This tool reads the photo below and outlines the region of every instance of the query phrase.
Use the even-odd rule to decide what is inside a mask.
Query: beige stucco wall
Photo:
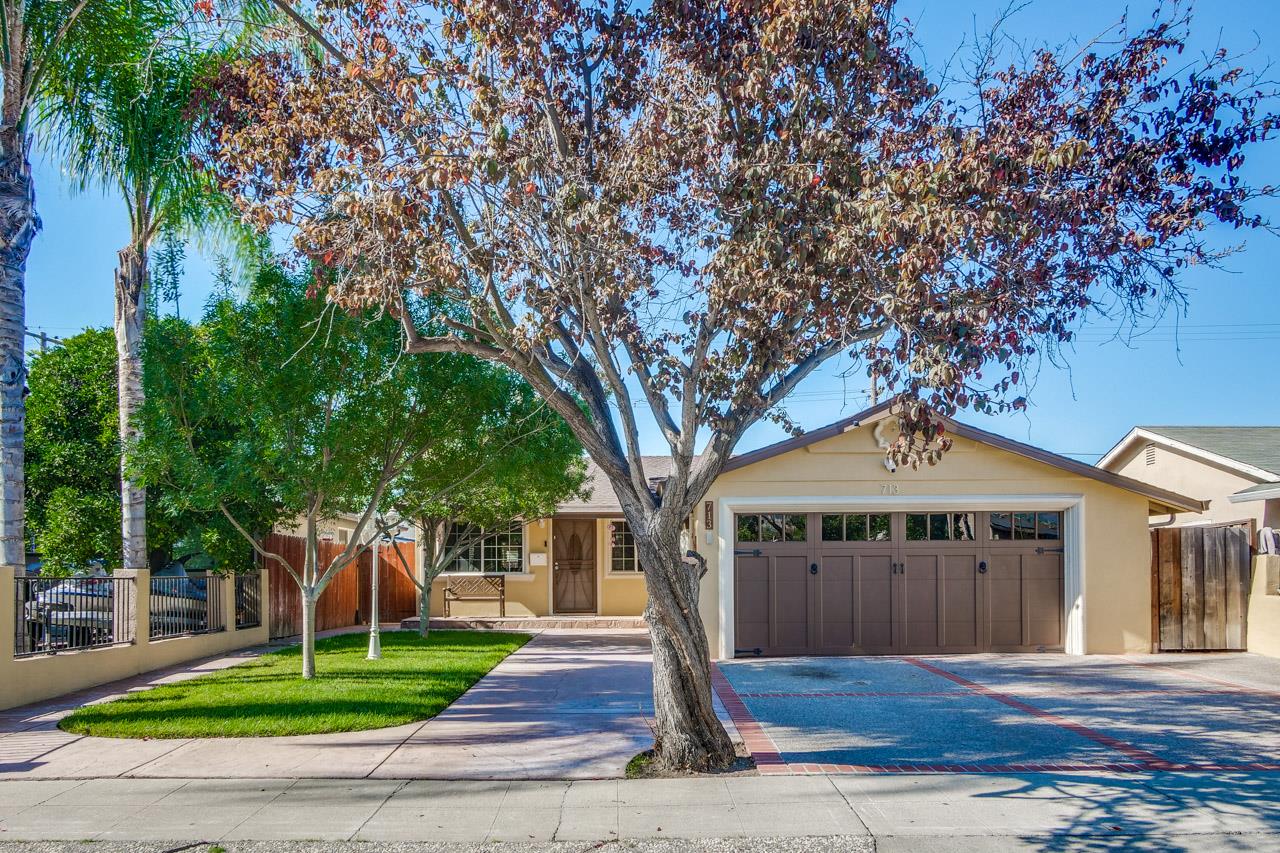
[[[1082,497],[1084,604],[1083,645],[1086,653],[1146,652],[1150,650],[1150,546],[1147,528],[1148,500],[1143,496],[959,437],[938,466],[889,473],[884,466],[884,455],[869,425],[722,475],[706,497],[716,503],[715,530],[708,541],[701,512],[696,518],[695,539],[710,566],[702,585],[700,610],[714,651],[719,649],[720,576],[732,577],[732,566],[720,567],[721,536],[733,537],[732,518],[721,518],[721,499],[761,497],[869,498],[882,501],[884,511],[908,511],[912,496],[926,502],[931,497],[1017,495],[1054,495]],[[973,509],[1000,509],[992,501],[978,498]],[[726,551],[731,562],[732,542]]]
[[[149,639],[149,622],[145,597],[149,588],[149,571],[138,571],[138,587],[136,637],[131,645],[14,659],[15,613],[13,571],[11,567],[0,567],[0,709],[21,706],[184,662],[217,655],[236,649],[265,644],[268,639],[268,572],[261,572],[262,625],[242,630],[235,630],[235,600],[234,583],[223,583],[223,611],[227,620],[226,630],[215,633],[153,641]]]
[[[1247,651],[1274,657],[1280,657],[1280,556],[1270,555],[1259,555],[1254,558],[1247,619]]]
[[[1209,502],[1209,508],[1201,513],[1182,513],[1171,519],[1168,515],[1152,517],[1152,523],[1179,526],[1253,520],[1258,527],[1280,525],[1280,500],[1233,503],[1228,500],[1229,495],[1258,484],[1260,480],[1231,469],[1215,465],[1176,449],[1157,444],[1154,463],[1146,465],[1145,442],[1137,442],[1132,450],[1107,465],[1107,469],[1160,488]]]
[[[552,567],[551,544],[554,519],[541,519],[526,524],[524,532],[524,572],[505,574],[506,614],[510,617],[552,615]],[[613,518],[596,518],[597,614],[607,616],[642,616],[647,599],[643,575],[638,573],[614,573],[610,571],[610,528]],[[497,602],[453,602],[450,613],[455,616],[496,616],[498,611]],[[437,616],[443,615],[443,590],[448,577],[447,573],[433,586],[431,614]],[[423,566],[422,553],[418,551],[418,567]]]

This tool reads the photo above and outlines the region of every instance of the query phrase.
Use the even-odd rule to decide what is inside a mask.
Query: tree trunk
[[[301,590],[302,604],[302,640],[301,644],[302,664],[302,677],[307,680],[315,677],[316,603],[318,596],[314,591]]]
[[[683,562],[678,531],[645,533],[640,525],[632,525],[639,559],[645,569],[648,603],[645,614],[650,628],[653,659],[653,692],[655,715],[655,761],[665,770],[701,771],[725,768],[735,759],[733,745],[714,710],[709,646],[698,608],[699,577],[697,567]]]
[[[428,578],[424,582],[420,591],[419,614],[420,618],[419,633],[422,638],[427,638],[429,634],[429,621],[430,601],[432,586],[432,580]]]
[[[41,225],[35,210],[33,182],[28,158],[29,136],[11,125],[0,129],[0,467],[4,473],[0,500],[0,565],[25,566],[24,513],[25,349],[25,267],[33,239]]]
[[[137,241],[119,252],[115,281],[115,330],[117,349],[119,432],[121,443],[120,475],[121,480],[123,567],[129,570],[148,567],[146,539],[146,489],[130,477],[126,460],[138,437],[139,423],[138,413],[144,401],[142,378],[141,348],[145,315],[145,295],[147,267],[145,250]]]

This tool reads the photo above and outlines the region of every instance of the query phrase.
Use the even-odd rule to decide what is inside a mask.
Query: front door
[[[594,519],[565,519],[555,518],[553,522],[552,548],[553,570],[553,606],[556,613],[594,613],[596,609],[596,523]]]

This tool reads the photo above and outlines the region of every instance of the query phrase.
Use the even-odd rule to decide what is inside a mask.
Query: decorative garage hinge
[[[736,556],[762,556],[762,550],[757,548],[758,549],[735,549],[734,554]]]
[[[1065,549],[1061,547],[1057,548],[1036,547],[1034,552],[1038,555],[1042,555],[1048,553],[1065,553]]]

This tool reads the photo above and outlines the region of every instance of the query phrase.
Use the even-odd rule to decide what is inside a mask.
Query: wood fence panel
[[[1204,582],[1203,559],[1203,528],[1183,528],[1182,535],[1181,564],[1182,570],[1182,616],[1183,634],[1182,649],[1204,649],[1203,616],[1203,596]]]
[[[343,568],[328,584],[317,603],[316,628],[321,631],[366,624],[370,616],[372,554],[367,550],[355,561]],[[405,575],[389,544],[380,552],[379,591],[379,615],[382,622],[396,622],[417,614],[416,586]],[[297,586],[284,568],[273,560],[267,560],[270,576],[270,635],[273,639],[301,634],[301,601]],[[263,545],[269,551],[280,554],[300,575],[305,555],[305,540],[301,537],[270,533]],[[318,545],[319,565],[330,565],[342,552],[345,546],[333,541],[321,541]],[[413,566],[413,543],[397,543],[408,565]]]
[[[1251,584],[1251,541],[1250,528],[1239,526],[1227,528],[1227,538],[1225,550],[1226,598],[1226,621],[1225,640],[1227,650],[1247,650],[1247,633],[1246,628],[1249,592]]]
[[[1211,530],[1203,538],[1203,558],[1202,562],[1204,582],[1202,627],[1204,636],[1204,648],[1209,649],[1226,649],[1226,572],[1224,548],[1224,536],[1217,535]]]
[[[1251,557],[1249,528],[1243,525],[1201,526],[1152,530],[1153,597],[1159,610],[1155,617],[1159,627],[1157,648],[1161,651],[1198,650],[1244,650],[1247,642],[1247,616]]]
[[[1160,625],[1159,644],[1162,649],[1180,649],[1182,645],[1181,537],[1181,530],[1174,528],[1153,531],[1153,549],[1159,554],[1160,570],[1159,602],[1160,606]]]

